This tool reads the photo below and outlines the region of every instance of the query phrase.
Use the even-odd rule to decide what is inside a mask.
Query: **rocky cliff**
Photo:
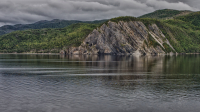
[[[167,53],[166,46],[170,48],[175,52],[176,52],[169,42],[165,36],[161,31],[156,24],[152,24],[148,26],[145,26],[142,22],[138,21],[128,21],[130,22],[119,21],[118,23],[109,21],[109,22],[104,24],[100,27],[94,30],[90,33],[79,47],[72,47],[66,50],[67,55],[68,54],[112,54],[121,55],[128,54],[133,55],[131,54],[148,55],[152,55],[163,54]]]

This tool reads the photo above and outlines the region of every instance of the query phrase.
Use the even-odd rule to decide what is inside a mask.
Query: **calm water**
[[[174,56],[157,56],[155,57],[151,56],[145,57],[123,56],[65,56],[67,57],[56,55],[10,55],[0,54],[0,112],[200,112],[200,55]]]

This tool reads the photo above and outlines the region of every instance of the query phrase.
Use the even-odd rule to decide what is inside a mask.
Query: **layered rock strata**
[[[152,55],[165,54],[166,52],[165,48],[163,44],[168,44],[171,48],[175,52],[174,48],[171,46],[169,42],[165,36],[161,31],[156,24],[153,24],[146,27],[142,22],[138,21],[134,21],[126,22],[120,21],[117,23],[109,21],[107,24],[103,24],[100,28],[94,29],[92,33],[89,34],[81,45],[82,46],[76,47],[72,47],[66,50],[66,54],[77,54],[75,55],[84,54],[113,54],[120,55],[131,54],[148,55]]]

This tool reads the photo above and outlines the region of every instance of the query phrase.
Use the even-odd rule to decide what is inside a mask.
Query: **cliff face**
[[[146,27],[143,23],[139,21],[135,21],[125,22],[121,21],[117,23],[109,21],[107,24],[103,24],[100,28],[93,30],[93,32],[89,34],[81,45],[82,46],[69,48],[66,52],[66,53],[71,54],[117,54],[115,55],[131,54],[150,55],[162,54],[166,53],[166,45],[168,46],[175,52],[174,48],[171,46],[169,42],[165,36],[157,26],[156,24],[153,24]]]

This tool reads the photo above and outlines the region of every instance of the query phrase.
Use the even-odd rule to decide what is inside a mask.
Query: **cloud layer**
[[[182,2],[179,0],[143,0],[11,0],[1,0],[0,3],[0,27],[1,25],[10,24],[19,24],[31,23],[42,20],[62,19],[69,20],[92,20],[107,19],[120,16],[133,16],[137,17],[144,14],[160,9],[166,9],[191,10],[196,11],[200,9],[196,8],[195,9],[197,1],[189,2],[186,0],[182,0]]]

